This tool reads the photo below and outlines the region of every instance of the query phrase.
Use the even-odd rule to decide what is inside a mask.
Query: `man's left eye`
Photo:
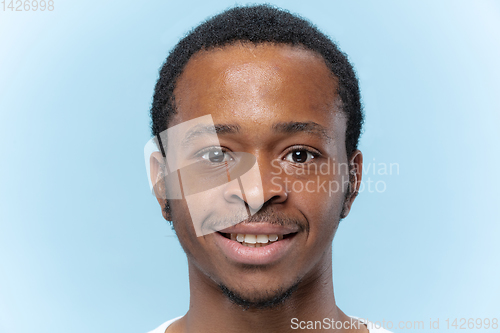
[[[286,160],[293,163],[306,163],[310,161],[315,158],[315,154],[307,150],[303,149],[298,149],[291,152],[286,155],[285,160]]]
[[[208,151],[207,151],[201,155],[201,158],[211,162],[214,163],[219,163],[226,162],[232,160],[231,156],[225,151],[219,148],[215,148]]]

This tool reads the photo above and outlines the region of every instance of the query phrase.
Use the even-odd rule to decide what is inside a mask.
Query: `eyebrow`
[[[311,134],[329,141],[333,139],[329,136],[328,137],[326,128],[321,125],[311,121],[312,122],[282,122],[276,123],[272,125],[272,129],[276,132],[281,133],[291,134],[300,133],[306,133]]]
[[[182,145],[186,147],[190,145],[195,139],[208,135],[225,134],[231,134],[238,133],[240,129],[240,125],[228,124],[217,124],[211,125],[203,124],[199,124],[188,131],[182,141]]]
[[[311,134],[329,141],[333,139],[327,135],[326,128],[321,125],[311,121],[312,122],[281,122],[273,124],[271,128],[274,132],[287,134],[304,133]],[[217,124],[211,125],[203,124],[199,124],[188,131],[182,141],[182,146],[187,147],[195,140],[206,135],[233,134],[240,132],[240,126],[233,124]]]

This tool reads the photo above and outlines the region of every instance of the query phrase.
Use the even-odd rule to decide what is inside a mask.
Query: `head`
[[[238,228],[197,237],[193,229],[185,200],[170,200],[158,199],[166,219],[171,220],[189,261],[192,278],[201,283],[218,285],[224,294],[237,303],[246,307],[272,306],[283,301],[302,283],[316,279],[331,263],[331,244],[340,219],[347,215],[355,198],[361,177],[362,155],[357,149],[363,119],[357,78],[346,57],[333,42],[308,22],[287,12],[267,6],[233,8],[201,24],[177,44],[162,67],[156,87],[151,110],[153,136],[171,127],[210,114],[218,130],[218,138],[224,151],[249,153],[255,156],[260,172],[260,186],[247,187],[244,194],[229,187],[222,190],[225,200],[241,201],[251,209],[253,196],[262,196],[264,201],[262,209],[242,223],[258,231],[260,225],[270,233],[275,225],[285,231],[277,253],[259,261],[232,255],[225,239],[238,234]]]

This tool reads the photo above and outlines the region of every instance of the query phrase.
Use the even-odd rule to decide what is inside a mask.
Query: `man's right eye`
[[[226,150],[224,150],[221,148],[210,148],[212,149],[206,151],[201,154],[201,158],[208,161],[212,163],[218,163],[227,162],[232,160],[232,157],[228,154]]]

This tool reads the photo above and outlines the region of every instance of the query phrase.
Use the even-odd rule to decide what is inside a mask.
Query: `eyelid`
[[[302,163],[291,162],[294,164],[307,164],[318,157],[322,156],[321,152],[318,150],[314,148],[308,146],[302,145],[296,145],[286,149],[283,158],[285,158],[291,153],[298,150],[303,150],[313,155],[313,157],[310,161]]]
[[[214,146],[205,147],[199,150],[198,151],[198,152],[194,154],[197,155],[207,152],[208,152],[212,150],[218,149],[224,152],[228,152],[231,151],[227,148],[222,146],[212,145]]]
[[[323,154],[318,150],[309,146],[303,145],[295,145],[290,147],[285,150],[285,156],[294,151],[300,150],[304,150],[307,151],[316,156],[320,156]]]
[[[222,146],[209,146],[211,147],[206,147],[200,150],[196,153],[193,155],[196,157],[200,157],[200,158],[205,154],[213,150],[220,150],[224,153],[222,154],[226,154],[232,159],[234,159],[234,157],[230,154],[231,152],[232,151],[227,148]],[[211,163],[214,163],[207,160],[205,160]]]

